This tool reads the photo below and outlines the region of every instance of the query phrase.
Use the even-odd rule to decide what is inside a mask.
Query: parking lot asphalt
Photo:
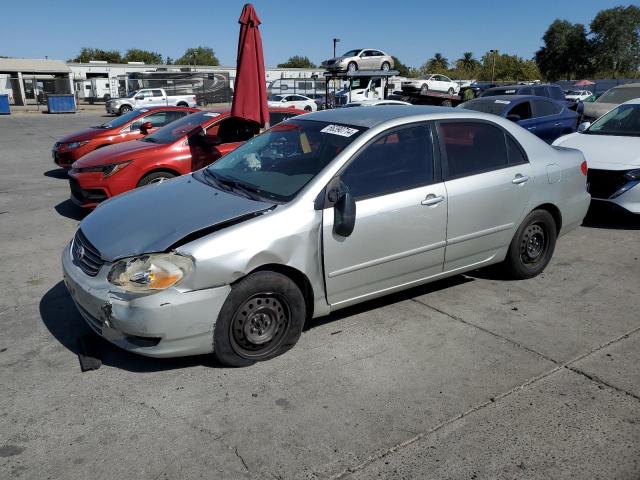
[[[135,479],[209,478],[214,479],[396,479],[596,478],[638,479],[640,473],[640,220],[600,214],[559,241],[553,260],[543,275],[527,281],[507,282],[494,270],[472,272],[352,308],[310,323],[296,347],[282,357],[244,369],[221,368],[208,357],[158,360],[134,356],[100,341],[95,349],[104,367],[82,374],[79,367],[77,339],[88,332],[61,281],[60,254],[84,215],[70,203],[67,179],[52,163],[50,149],[58,136],[106,120],[96,113],[69,115],[16,115],[0,118],[0,259],[0,478]]]

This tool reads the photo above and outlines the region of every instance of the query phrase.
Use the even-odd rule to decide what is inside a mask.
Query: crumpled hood
[[[195,179],[191,173],[162,183],[140,188],[118,196],[102,204],[82,221],[80,228],[86,237],[99,251],[103,259],[107,261],[149,253],[166,251],[170,247],[191,233],[248,215],[261,212],[273,207],[273,204],[253,200],[214,188]]]
[[[151,149],[157,149],[167,146],[164,144],[156,144],[149,142],[145,142],[137,140],[110,145],[93,151],[82,157],[73,164],[73,168],[84,168],[116,163],[120,161],[124,161],[133,160],[142,151],[147,151]]]
[[[613,136],[577,133],[577,132],[558,138],[553,145],[574,148],[581,151],[587,161],[588,168],[598,169],[623,170],[640,167],[640,138],[636,137]]]
[[[67,135],[63,137],[58,140],[59,143],[65,143],[78,142],[83,141],[90,140],[98,136],[106,130],[100,129],[91,128],[87,128]]]
[[[609,111],[617,106],[617,104],[608,103],[590,102],[585,102],[583,112],[585,117],[596,119],[603,115]]]

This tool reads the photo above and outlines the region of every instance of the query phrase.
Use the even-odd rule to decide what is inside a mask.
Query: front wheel
[[[420,92],[421,95],[427,95],[428,93],[429,88],[427,84],[423,84],[421,87]]]
[[[175,177],[174,173],[166,172],[153,172],[143,177],[139,182],[137,186],[140,187],[152,184],[162,183],[166,181]]]
[[[221,310],[215,323],[213,340],[214,354],[220,363],[233,367],[249,366],[258,361],[266,360],[282,354],[294,346],[300,337],[305,320],[306,310],[304,298],[298,286],[288,277],[280,273],[269,271],[260,271],[249,275],[234,285]]]
[[[551,259],[555,248],[557,233],[555,221],[551,214],[545,210],[534,210],[524,220],[512,240],[504,262],[504,266],[509,276],[515,279],[528,279],[536,276],[543,271]]]
[[[309,112],[313,111],[312,110],[312,107],[310,105],[306,105],[304,108],[304,111]]]
[[[350,62],[347,67],[347,71],[351,73],[352,73],[358,70],[358,67],[356,63],[354,62]]]
[[[124,105],[120,107],[119,111],[119,115],[123,115],[132,111],[132,107],[129,105]]]
[[[455,94],[454,93],[454,88],[450,87],[448,90],[448,94],[451,95]]]

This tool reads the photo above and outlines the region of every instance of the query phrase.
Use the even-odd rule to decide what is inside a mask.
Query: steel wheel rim
[[[546,257],[546,253],[548,249],[548,237],[547,233],[543,227],[536,223],[534,223],[527,226],[524,230],[520,244],[520,259],[525,266],[534,266],[541,262]]]
[[[382,70],[385,71],[389,71],[390,67],[388,63],[384,63],[382,66]]]
[[[148,183],[151,184],[157,184],[162,183],[170,179],[168,178],[170,177],[158,177],[153,179]]]
[[[356,71],[357,66],[356,65],[355,63],[350,63],[348,66],[348,71],[352,72]]]
[[[230,326],[230,338],[232,347],[236,353],[246,358],[258,358],[268,356],[280,347],[290,324],[291,311],[287,301],[283,296],[272,293],[261,293],[253,296],[241,304],[234,314]]]

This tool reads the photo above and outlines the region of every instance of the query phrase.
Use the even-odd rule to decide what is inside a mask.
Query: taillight
[[[588,171],[587,161],[586,160],[581,163],[581,170],[582,174],[586,176]]]

